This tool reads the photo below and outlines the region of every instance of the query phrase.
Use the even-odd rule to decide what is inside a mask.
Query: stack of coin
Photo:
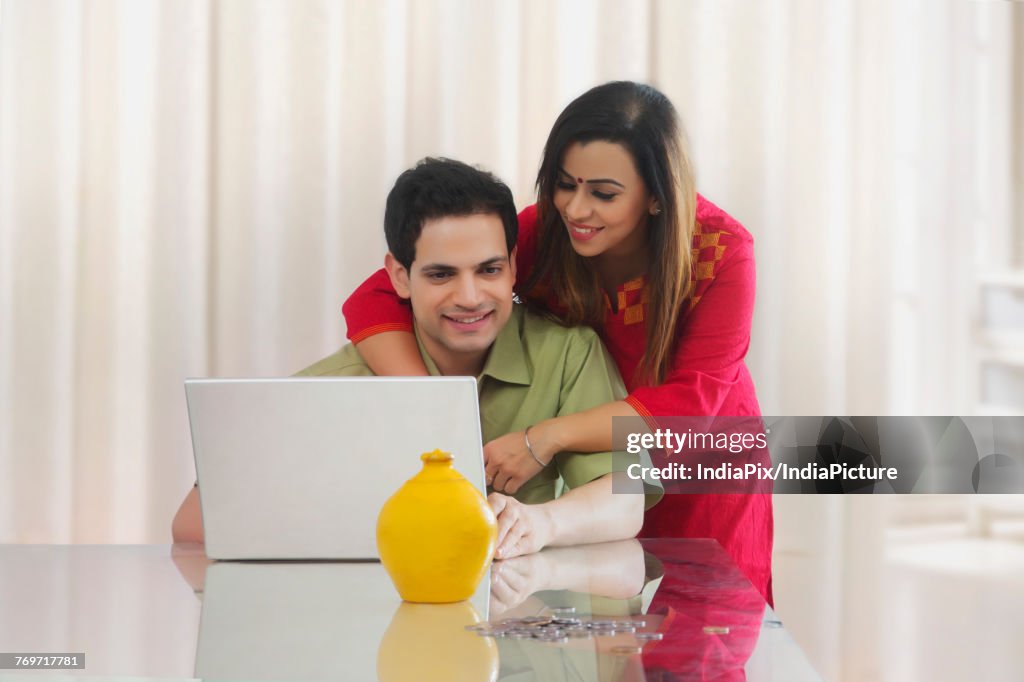
[[[660,640],[664,637],[661,633],[636,631],[647,624],[642,620],[584,620],[571,615],[576,611],[571,607],[558,607],[550,609],[552,614],[506,619],[499,622],[483,622],[466,626],[466,630],[475,631],[479,636],[496,638],[529,639],[549,643],[564,643],[571,639],[584,639],[621,634],[633,634],[642,645],[647,642]]]

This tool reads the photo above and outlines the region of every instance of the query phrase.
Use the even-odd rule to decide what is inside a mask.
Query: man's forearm
[[[551,538],[547,545],[552,546],[561,546],[618,540],[635,536],[642,526],[644,511],[644,496],[636,494],[612,494],[613,473],[606,475],[585,485],[573,489],[556,499],[541,505],[548,516],[551,529]]]
[[[204,532],[198,487],[193,487],[189,492],[180,507],[172,523],[172,538],[174,543],[204,543]]]
[[[545,560],[547,585],[543,589],[583,592],[615,599],[626,599],[638,594],[644,585],[645,573],[644,550],[637,539],[625,539],[617,542],[590,544],[581,546],[553,547],[540,552],[536,556]]]

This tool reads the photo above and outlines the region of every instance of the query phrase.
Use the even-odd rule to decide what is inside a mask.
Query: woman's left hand
[[[542,465],[531,455],[526,446],[524,431],[516,431],[492,440],[484,446],[485,472],[487,484],[494,490],[509,495],[515,494],[523,484],[542,470]]]

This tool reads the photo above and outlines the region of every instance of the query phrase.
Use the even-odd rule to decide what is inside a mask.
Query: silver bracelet
[[[545,463],[540,460],[533,451],[528,435],[529,426],[524,431],[524,438],[527,450],[533,459],[539,464],[543,467],[546,467]]]

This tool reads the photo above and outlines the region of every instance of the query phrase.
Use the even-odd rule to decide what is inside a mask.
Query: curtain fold
[[[194,475],[181,380],[189,376],[280,376],[290,374],[344,343],[340,302],[383,259],[382,202],[396,175],[424,155],[447,155],[483,165],[508,180],[520,205],[529,203],[546,133],[560,110],[579,93],[598,82],[622,78],[651,81],[673,98],[688,128],[701,192],[741,220],[756,237],[759,290],[749,362],[765,413],[966,412],[960,352],[971,333],[963,245],[977,197],[976,168],[1007,187],[996,163],[977,156],[977,70],[967,68],[980,26],[998,34],[1020,30],[1020,8],[990,3],[789,0],[754,4],[737,0],[618,2],[498,2],[158,0],[2,0],[0,32],[0,542],[164,542],[170,518]],[[1019,49],[1005,39],[988,55],[1004,78],[1019,78]],[[987,145],[1009,143],[1018,106]],[[996,223],[990,243],[1020,244],[1008,228]],[[1013,84],[988,81],[992,94]]]

